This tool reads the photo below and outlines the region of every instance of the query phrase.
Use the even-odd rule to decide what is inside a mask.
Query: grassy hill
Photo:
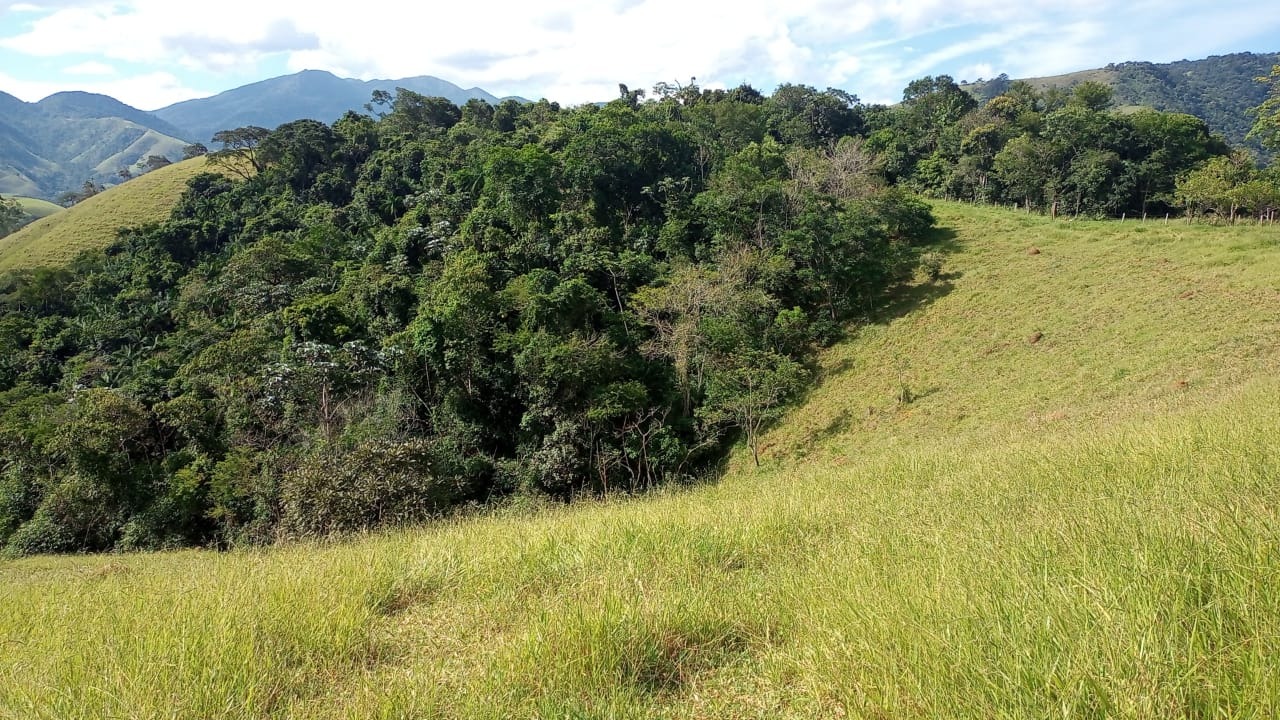
[[[54,214],[63,210],[63,207],[48,201],[35,198],[25,197],[14,197],[10,199],[17,200],[22,207],[27,216],[35,219],[39,219]]]
[[[85,249],[103,247],[113,241],[120,228],[161,220],[167,216],[185,189],[188,180],[207,169],[205,158],[201,157],[167,166],[108,189],[73,206],[65,211],[42,218],[15,233],[0,240],[0,270],[63,264]]]
[[[54,203],[41,199],[19,196],[11,196],[6,198],[16,200],[21,206],[27,218],[26,222],[31,222],[54,214],[63,210],[63,207]]]
[[[1280,399],[1280,254],[1275,229],[1065,221],[941,203],[943,274],[905,290],[870,324],[822,356],[822,383],[766,439],[765,468],[737,456],[722,482],[639,499],[504,511],[340,543],[259,551],[30,559],[0,563],[0,717],[47,718],[435,717],[486,718],[1270,717],[1280,713],[1280,621],[1280,444],[1273,411]]]

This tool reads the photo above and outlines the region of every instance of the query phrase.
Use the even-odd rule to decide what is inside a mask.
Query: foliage
[[[173,164],[165,155],[149,155],[143,160],[138,163],[139,168],[144,172],[149,172]]]
[[[271,131],[257,126],[248,126],[218,132],[213,135],[213,141],[222,144],[223,148],[207,155],[210,164],[237,173],[247,180],[251,173],[261,172],[265,167],[259,156],[258,146],[271,135]]]
[[[111,244],[73,260],[67,274],[25,271],[0,277],[0,311],[6,355],[0,386],[28,407],[0,429],[0,451],[13,458],[0,536],[16,552],[236,543],[357,530],[441,514],[458,505],[525,492],[567,498],[688,480],[712,469],[739,429],[756,452],[759,433],[804,386],[811,351],[872,310],[886,291],[909,275],[933,221],[926,204],[884,184],[861,142],[862,105],[843,92],[785,85],[770,99],[748,89],[707,91],[691,86],[659,88],[655,102],[630,99],[567,110],[551,103],[457,106],[406,90],[374,96],[375,117],[349,114],[331,125],[309,120],[221,131],[207,164],[225,173],[196,175],[166,221],[123,230]]]
[[[1185,209],[1190,214],[1200,213],[1208,201],[1199,197],[1210,190],[1182,192],[1176,184],[1211,161],[1228,157],[1232,149],[1201,120],[1190,115],[1146,109],[1129,112],[1112,111],[1114,87],[1094,79],[1078,83],[1069,94],[1054,87],[1042,92],[1019,80],[1000,84],[1005,90],[979,107],[963,102],[968,96],[947,78],[926,78],[911,84],[901,105],[871,112],[871,133],[866,144],[877,157],[887,179],[936,197],[1016,205],[1025,209],[1090,217],[1143,217]],[[1265,216],[1270,209],[1269,198],[1275,188],[1273,176],[1259,173],[1245,154],[1231,162],[1250,166],[1239,181],[1253,185],[1219,193],[1219,199],[1234,193],[1236,200],[1214,201],[1223,215],[1236,216],[1232,208],[1246,207]]]
[[[1249,133],[1249,137],[1255,139],[1273,151],[1280,152],[1280,64],[1276,64],[1271,70],[1269,75],[1256,78],[1257,82],[1264,84],[1268,87],[1266,97],[1262,103],[1251,111],[1256,117],[1254,124]]]
[[[800,390],[807,378],[804,369],[795,361],[776,353],[760,351],[749,351],[728,357],[711,370],[707,385],[707,398],[701,414],[706,421],[713,424],[726,424],[741,429],[745,435],[755,464],[759,467],[759,435],[765,424],[780,417],[782,404]]]
[[[86,180],[78,191],[74,190],[64,192],[58,195],[54,201],[65,207],[69,207],[88,199],[100,193],[106,189],[103,185],[92,180]]]
[[[14,200],[0,197],[0,237],[7,236],[21,227],[26,214],[21,204]]]
[[[1244,52],[1211,57],[1199,60],[1182,60],[1164,64],[1145,62],[1126,62],[1060,76],[1013,81],[1006,76],[992,80],[965,85],[965,89],[984,103],[1009,91],[1011,87],[1020,83],[1045,94],[1069,94],[1082,84],[1094,83],[1108,86],[1113,90],[1114,106],[1121,108],[1146,108],[1161,112],[1187,114],[1200,118],[1213,132],[1221,134],[1231,144],[1244,146],[1269,160],[1271,156],[1255,138],[1247,139],[1252,123],[1246,111],[1262,102],[1266,96],[1264,87],[1253,81],[1255,77],[1266,74],[1280,59],[1276,53],[1259,54]]]

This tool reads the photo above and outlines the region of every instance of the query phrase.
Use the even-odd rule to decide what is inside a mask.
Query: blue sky
[[[890,0],[882,3],[847,0],[739,0],[716,3],[693,0],[572,0],[418,3],[411,7],[399,0],[369,0],[341,4],[302,0],[224,0],[199,7],[177,0],[0,0],[0,89],[30,102],[60,90],[100,91],[147,110],[301,69],[321,69],[364,79],[432,74],[465,87],[480,86],[492,92],[576,103],[612,98],[620,81],[636,88],[697,77],[700,85],[721,88],[747,82],[768,91],[781,82],[841,87],[871,102],[895,102],[908,81],[929,74],[949,74],[959,79],[1056,74],[1130,60],[1173,61],[1241,51],[1280,52],[1280,17],[1273,0],[1243,0],[1209,3],[1199,0]]]

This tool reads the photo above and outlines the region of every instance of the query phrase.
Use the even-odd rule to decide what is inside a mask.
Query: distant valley
[[[113,182],[119,169],[133,166],[151,155],[162,155],[175,159],[180,158],[186,141],[181,136],[185,133],[158,118],[105,96],[86,93],[71,92],[55,94],[37,103],[26,103],[11,95],[0,93],[0,194],[50,199],[89,180],[100,183]]]

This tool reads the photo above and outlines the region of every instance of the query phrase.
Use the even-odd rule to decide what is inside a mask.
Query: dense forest
[[[934,226],[929,207],[914,192],[1090,215],[1165,213],[1180,206],[1178,181],[1218,162],[1263,177],[1194,117],[1156,112],[1112,114],[1108,89],[1087,84],[1064,96],[1017,85],[982,106],[946,76],[913,82],[897,107],[869,107],[840,90],[784,85],[767,97],[746,85],[729,91],[662,84],[651,98],[622,86],[619,99],[601,106],[468,102],[463,106],[408,91],[376,93],[367,115],[225,131],[212,160],[235,172],[199,175],[165,223],[123,231],[108,250],[84,254],[70,266],[0,275],[0,543],[13,553],[233,544],[338,532],[418,519],[520,493],[559,497],[642,489],[712,473],[732,441],[744,440],[754,456],[759,432],[809,383],[811,352],[874,311],[893,287],[916,271]]]
[[[866,148],[878,157],[888,180],[932,196],[1020,206],[1024,208],[1086,217],[1134,217],[1213,213],[1234,218],[1238,214],[1270,214],[1280,203],[1280,180],[1274,168],[1264,172],[1244,149],[1233,150],[1201,120],[1191,115],[1146,110],[1115,112],[1112,87],[1089,80],[1068,91],[1055,87],[1042,92],[1023,82],[1012,82],[1002,94],[981,105],[948,77],[913,81],[899,106],[872,110]]]
[[[809,349],[838,335],[842,322],[871,310],[884,290],[910,272],[933,220],[924,202],[876,183],[855,140],[863,115],[850,97],[795,87],[766,98],[749,89],[717,93],[682,87],[649,104],[633,91],[605,106],[468,102],[464,107],[407,91],[375,97],[375,117],[349,114],[330,126],[310,120],[222,133],[225,148],[212,156],[243,176],[199,175],[166,223],[125,231],[107,251],[84,255],[69,267],[10,274],[0,281],[0,538],[13,553],[234,543],[337,531],[415,519],[522,491],[556,496],[643,488],[703,474],[721,458],[727,441],[742,434],[754,446],[757,431],[805,384]]]

